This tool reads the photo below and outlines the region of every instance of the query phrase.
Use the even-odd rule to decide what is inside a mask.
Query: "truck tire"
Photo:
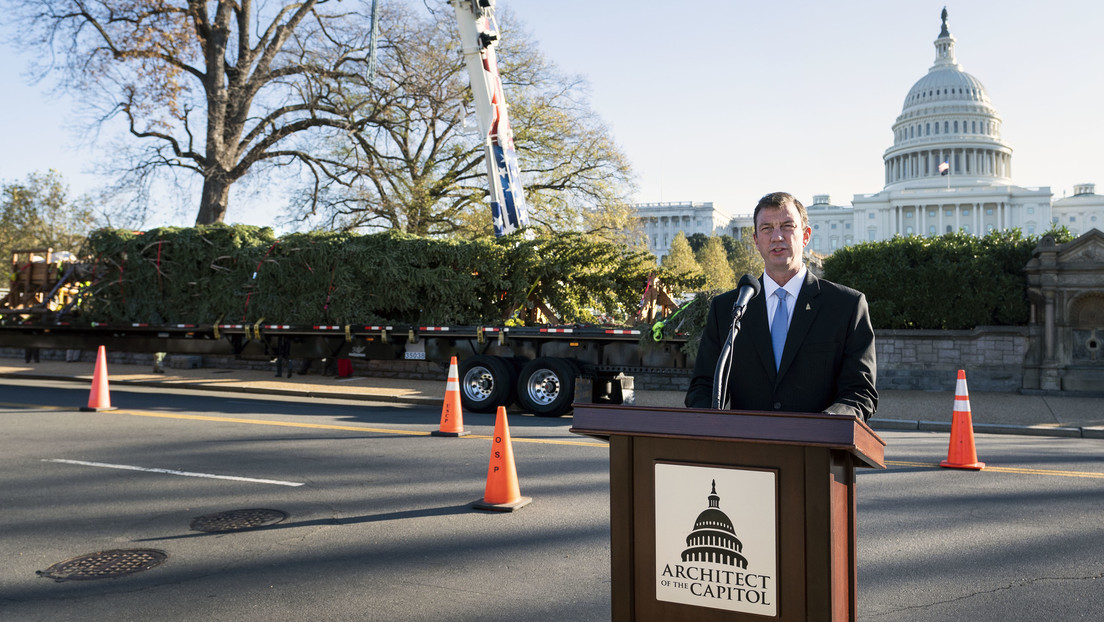
[[[557,417],[565,415],[570,411],[574,396],[577,371],[574,365],[567,360],[548,357],[542,357],[525,364],[519,375],[517,389],[518,402],[524,410],[537,416],[548,417]]]
[[[473,412],[493,412],[500,406],[508,407],[514,400],[515,374],[513,366],[503,358],[486,355],[476,355],[464,359],[459,366],[460,394],[462,408]]]

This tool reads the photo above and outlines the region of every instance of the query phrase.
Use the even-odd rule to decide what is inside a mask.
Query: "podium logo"
[[[684,562],[696,561],[721,563],[746,569],[748,565],[747,559],[741,554],[743,546],[737,537],[731,521],[727,515],[718,508],[720,499],[716,491],[716,481],[713,479],[711,492],[708,498],[708,508],[701,512],[694,524],[694,528],[686,538],[687,547],[682,553],[681,557]]]
[[[710,467],[657,463],[655,469],[656,553],[656,600],[772,616],[776,614],[776,496],[774,471]],[[721,495],[718,490],[724,493],[727,511],[721,509]],[[702,509],[702,493],[707,489],[706,507]]]

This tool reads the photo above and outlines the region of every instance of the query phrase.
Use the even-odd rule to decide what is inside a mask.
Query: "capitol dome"
[[[951,65],[936,65],[910,89],[904,105],[904,111],[928,103],[949,101],[972,102],[989,105],[989,97],[982,83],[972,75],[962,70],[958,64]]]
[[[956,186],[973,185],[1007,184],[1011,177],[1011,148],[1000,137],[1001,119],[992,105],[987,91],[980,80],[962,69],[955,57],[955,37],[948,31],[946,8],[941,14],[942,28],[935,42],[936,56],[933,67],[909,89],[901,112],[893,126],[894,143],[884,154],[886,188],[921,188],[952,183]]]

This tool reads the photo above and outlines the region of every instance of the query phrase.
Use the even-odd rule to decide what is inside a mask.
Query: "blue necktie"
[[[774,354],[774,358],[776,366],[776,370],[779,368],[788,328],[788,313],[786,301],[788,295],[786,290],[780,288],[775,291],[775,295],[778,299],[778,303],[771,328],[771,337]]]

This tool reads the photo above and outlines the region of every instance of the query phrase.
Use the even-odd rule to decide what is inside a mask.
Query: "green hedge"
[[[983,325],[1024,325],[1030,317],[1024,269],[1039,238],[1024,236],[1016,229],[1002,232],[993,232],[981,238],[960,232],[936,237],[899,237],[885,241],[863,243],[838,250],[824,261],[824,278],[858,289],[866,294],[875,328],[898,329],[967,329]],[[1062,242],[1072,238],[1066,230],[1048,232]]]
[[[81,305],[82,316],[89,321],[162,323],[265,322],[296,324],[347,324],[383,322],[432,325],[501,323],[510,310],[527,303],[530,292],[543,300],[565,323],[630,322],[636,313],[648,274],[656,270],[654,255],[568,233],[528,240],[522,235],[464,241],[423,238],[392,231],[368,235],[329,232],[293,233],[278,238],[271,229],[240,225],[215,225],[190,228],[161,228],[143,232],[103,229],[91,234],[81,254],[95,267],[89,294]]]

